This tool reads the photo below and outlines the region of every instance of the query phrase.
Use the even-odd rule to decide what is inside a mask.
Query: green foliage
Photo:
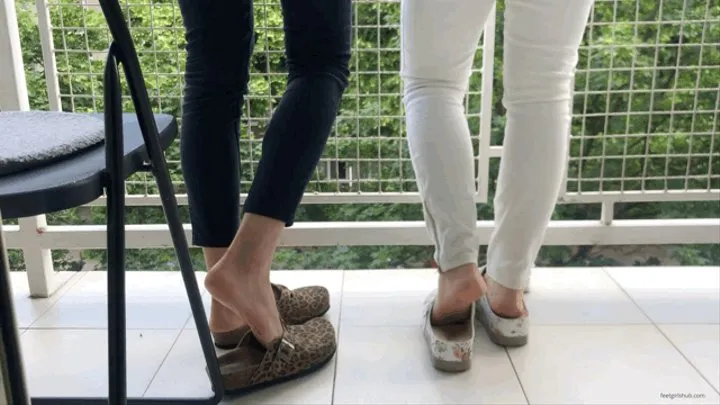
[[[672,190],[720,188],[720,143],[716,135],[720,65],[720,24],[711,23],[720,19],[720,3],[710,1],[686,2],[679,0],[638,0],[621,2],[597,1],[579,56],[567,192]],[[378,192],[417,191],[405,140],[399,71],[399,2],[356,2],[354,9],[354,42],[351,83],[342,101],[336,124],[308,192]],[[76,0],[57,0],[50,7],[63,111],[98,111],[102,109],[102,70],[109,37],[101,12]],[[185,38],[180,12],[174,0],[157,0],[123,5],[137,49],[154,109],[181,117]],[[242,192],[248,191],[261,150],[261,142],[270,116],[285,88],[282,19],[279,3],[254,3],[258,38],[251,64],[250,94],[244,104],[241,132]],[[274,266],[278,268],[380,268],[429,266],[432,248],[379,246],[279,249]],[[351,204],[343,205],[303,205],[298,211],[297,221],[339,221],[422,220],[422,212],[417,204]],[[31,106],[37,109],[49,108],[34,1],[16,0]],[[661,218],[720,217],[720,208],[716,202],[627,204],[616,205],[617,218]],[[491,144],[501,146],[505,124],[502,96],[503,1],[498,7],[492,110]],[[545,247],[537,260],[540,265],[592,265],[613,264],[610,260],[596,255],[591,247]],[[128,267],[170,269],[176,264],[171,250],[138,250],[129,252]],[[672,256],[684,264],[720,264],[719,246],[687,246],[673,248]],[[480,113],[481,53],[477,53],[467,102],[468,124],[477,133]],[[48,216],[51,223],[76,224],[103,223],[104,208],[70,210]],[[598,219],[599,205],[558,205],[554,219]],[[159,207],[128,208],[129,223],[160,223],[165,220]],[[177,143],[167,151],[171,174],[179,193],[185,193],[179,162],[179,147]],[[128,193],[158,193],[153,181],[145,173],[129,178]],[[342,169],[337,157],[360,177],[352,181],[340,181],[330,175]],[[490,203],[477,206],[480,219],[491,219],[495,181],[490,181]],[[83,256],[104,262],[105,252],[85,252]],[[490,180],[497,176],[498,160],[491,160]],[[200,251],[192,250],[197,268],[203,267]],[[15,252],[11,257],[15,266],[23,265]],[[187,207],[182,208],[183,220],[188,221]],[[133,108],[129,99],[125,100],[125,109]],[[472,138],[477,152],[478,136]]]

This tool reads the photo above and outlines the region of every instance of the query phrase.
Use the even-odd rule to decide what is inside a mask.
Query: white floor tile
[[[211,386],[205,371],[205,363],[196,330],[183,330],[149,387],[145,393],[145,397],[166,397],[170,398],[181,397],[208,397],[212,395]]]
[[[30,294],[26,272],[10,272],[13,294],[13,305],[15,309],[17,323],[21,329],[29,326],[48,310],[62,295],[66,291],[65,284],[74,276],[79,278],[85,275],[83,273],[73,272],[56,272],[57,282],[63,284],[56,293],[49,298],[42,299],[30,298]]]
[[[186,324],[190,314],[190,308],[180,272],[149,272],[126,272],[127,327],[131,329],[180,329]],[[67,292],[43,315],[31,326],[35,328],[107,328],[107,272],[94,271],[89,273]],[[198,273],[198,286],[202,286],[203,273]]]
[[[666,324],[658,326],[672,342],[704,376],[713,385],[716,390],[720,391],[720,325],[669,325]]]
[[[32,396],[100,396],[107,396],[108,390],[107,375],[107,332],[102,330],[48,330],[32,329],[26,331],[21,338],[28,379],[28,387]],[[143,394],[180,331],[160,330],[133,330],[127,334],[128,395],[136,397]]]
[[[625,325],[619,326],[533,326],[528,346],[508,350],[530,404],[570,404],[587,403],[600,404],[699,403],[716,404],[720,399],[717,393],[653,325]],[[665,398],[661,395],[670,393],[693,393],[705,395],[703,399]]]
[[[184,330],[145,395],[150,398],[207,397],[211,395],[211,386],[205,370],[205,365],[196,331],[188,329]],[[321,370],[311,375],[240,397],[228,397],[222,404],[331,404],[335,361],[333,360]]]
[[[432,367],[420,327],[365,327],[351,326],[343,323],[341,327],[334,400],[335,404],[515,404],[526,403],[520,386],[505,351],[489,342],[484,334],[479,334],[473,367],[465,373],[453,374],[438,372]]]
[[[539,268],[533,270],[531,281],[531,292],[524,297],[530,313],[531,324],[650,324],[650,321],[606,273],[602,268]]]
[[[358,270],[345,272],[341,317],[343,325],[366,326],[406,326],[421,325],[423,321],[423,301],[437,285],[437,271],[433,270]]]
[[[720,270],[709,268],[563,269],[535,269],[530,292],[526,297],[533,325],[528,347],[508,350],[531,403],[719,403],[720,382]],[[313,375],[243,397],[229,398],[224,404],[332,404],[356,404],[527,403],[506,351],[490,343],[481,328],[478,332],[478,351],[472,371],[455,375],[436,372],[430,364],[421,329],[424,298],[436,287],[437,273],[433,270],[318,271],[274,271],[270,279],[291,288],[307,285],[325,285],[331,292],[332,307],[328,316],[339,328],[340,345],[336,360]],[[93,271],[79,275],[50,300],[29,300],[25,273],[13,273],[13,285],[30,388],[33,395],[102,396],[107,392],[106,319],[106,273]],[[156,397],[207,397],[211,391],[180,273],[129,272],[127,281],[128,321],[129,367],[129,395]],[[661,397],[670,393],[703,394],[706,398]],[[207,305],[210,299],[202,284],[205,273],[198,273],[198,283]],[[648,322],[642,310],[659,325],[662,333]],[[635,304],[617,285],[623,286]]]
[[[209,322],[210,316],[211,298],[209,294],[203,294],[202,299],[206,318]],[[194,330],[198,327],[194,319],[191,314],[185,325],[183,329],[190,330]]]
[[[656,323],[681,324],[691,323],[712,324],[720,324],[720,267],[647,267],[641,268],[631,267],[629,268],[606,268],[607,272],[625,289],[642,310]]]

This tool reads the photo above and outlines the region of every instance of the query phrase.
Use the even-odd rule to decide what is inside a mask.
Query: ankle
[[[472,280],[476,279],[479,274],[477,265],[473,263],[468,263],[450,269],[444,270],[440,270],[440,277],[446,280],[451,281],[463,281]]]
[[[274,341],[282,337],[284,333],[284,328],[278,317],[274,319],[268,318],[262,326],[251,326],[252,331],[256,338],[267,348]]]
[[[241,317],[232,312],[233,311],[223,305],[217,300],[213,299],[211,303],[211,309],[208,323],[211,331],[215,333],[219,333],[228,332],[247,325],[247,322]]]
[[[285,226],[283,222],[278,220],[250,213],[246,213],[243,218],[239,230],[225,256],[225,258],[235,265],[245,270],[254,271],[260,271],[267,270],[270,266],[272,259],[274,253]]]
[[[226,283],[238,277],[242,278],[244,284],[248,284],[254,286],[270,286],[269,272],[266,268],[251,266],[245,266],[240,263],[234,261],[227,255],[218,260],[213,267],[209,269],[205,278],[205,286],[210,290],[213,286],[218,287],[225,287]]]
[[[208,271],[216,265],[220,261],[227,251],[226,247],[221,248],[203,248],[203,254],[206,267]]]
[[[440,290],[450,290],[454,295],[466,290],[469,295],[473,291],[477,294],[482,295],[487,289],[487,284],[478,270],[477,265],[471,263],[441,272],[439,276],[438,286]]]
[[[518,317],[524,315],[526,312],[523,299],[524,295],[524,291],[507,288],[492,280],[493,279],[488,279],[488,290],[487,295],[491,308],[499,315],[509,317]]]
[[[436,323],[442,323],[445,319],[458,317],[461,318],[468,312],[473,302],[480,298],[486,290],[486,286],[475,264],[467,264],[440,273],[438,283],[438,291],[435,303],[433,308],[432,321]]]

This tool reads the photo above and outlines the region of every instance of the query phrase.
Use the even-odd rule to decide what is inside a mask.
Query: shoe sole
[[[224,345],[220,345],[213,341],[214,346],[218,349],[225,350],[231,350],[235,348],[239,342],[237,342],[233,344]],[[327,307],[327,308],[318,315],[311,318],[309,319],[311,319],[324,316],[330,310],[330,306]]]
[[[320,362],[315,364],[312,366],[297,373],[272,380],[248,387],[224,391],[225,395],[236,397],[242,396],[267,388],[287,382],[303,377],[318,371],[332,360],[336,353],[337,347],[333,351],[327,358]]]
[[[489,323],[486,318],[483,310],[482,310],[479,305],[475,315],[477,321],[483,326],[491,341],[497,345],[511,347],[517,347],[527,345],[529,335],[513,336],[508,336],[502,335],[496,332],[489,327]]]
[[[470,369],[472,364],[470,360],[459,362],[453,362],[441,360],[431,356],[432,358],[432,363],[435,368],[440,371],[453,373],[462,372],[466,371]]]

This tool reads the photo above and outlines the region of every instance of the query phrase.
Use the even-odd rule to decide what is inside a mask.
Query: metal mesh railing
[[[720,185],[720,145],[717,136],[720,90],[720,5],[712,0],[697,1],[677,0],[597,0],[580,50],[566,195],[620,194],[626,199],[641,193],[675,191],[712,191],[698,198],[715,198]],[[405,140],[399,68],[399,1],[358,0],[354,2],[354,35],[351,83],[343,98],[340,114],[307,193],[338,193],[359,202],[378,200],[380,194],[392,196],[381,201],[410,201],[417,190]],[[102,109],[102,68],[109,37],[99,6],[88,0],[55,0],[47,2],[49,13],[61,109],[71,111],[96,111]],[[176,0],[121,0],[138,51],[155,111],[181,115],[183,90],[184,30]],[[261,151],[262,136],[272,110],[284,90],[283,35],[279,1],[259,0],[255,2],[256,30],[259,35],[251,65],[250,93],[246,98],[241,126],[242,191],[247,192]],[[487,61],[485,71],[495,76],[492,100],[482,109],[482,80],[483,54],[478,47],[471,84],[465,103],[481,174],[495,176],[502,137],[504,126],[500,70],[502,38],[502,1],[498,12],[497,39],[490,38],[496,61]],[[140,173],[128,182],[128,193],[143,195],[156,194],[153,180]],[[183,193],[177,145],[169,150],[168,159],[179,193]],[[484,201],[487,190],[492,195],[492,181],[481,181],[477,195]],[[490,142],[480,142],[481,136]]]
[[[589,23],[576,78],[575,116],[568,179],[568,193],[606,192],[639,193],[650,191],[681,191],[718,189],[720,182],[720,148],[716,140],[720,97],[720,5],[712,1],[613,1],[598,1]]]

